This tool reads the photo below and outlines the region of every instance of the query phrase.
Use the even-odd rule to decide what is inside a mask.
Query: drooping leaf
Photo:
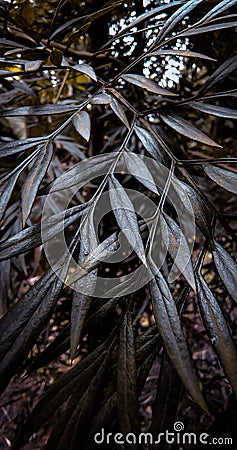
[[[199,91],[198,95],[199,97],[205,93],[218,83],[219,83],[224,79],[237,68],[237,55],[234,55],[234,56],[225,61],[214,73],[210,76],[204,84]]]
[[[151,155],[154,158],[159,161],[161,161],[161,156],[159,151],[159,147],[158,143],[150,132],[145,129],[141,127],[135,125],[134,129],[139,139],[145,148]]]
[[[199,34],[206,33],[223,29],[234,28],[237,26],[237,22],[227,22],[223,23],[217,23],[212,25],[193,28],[188,29],[181,34],[182,37],[190,36]]]
[[[126,115],[122,107],[117,101],[116,99],[112,98],[112,101],[110,105],[112,110],[128,129],[130,128]]]
[[[237,303],[237,265],[236,263],[225,249],[215,240],[215,252],[213,249],[213,255],[214,261],[220,277],[226,288],[233,300]]]
[[[219,185],[223,188],[227,190],[236,194],[237,194],[237,173],[226,170],[220,167],[214,166],[210,164],[202,164],[202,167],[205,172],[209,178],[211,178],[215,183]]]
[[[6,185],[2,185],[2,182],[0,185],[0,221],[1,221],[3,217],[7,207],[9,201],[13,190],[17,180],[20,174],[21,173],[17,172],[11,177],[9,181],[7,181]]]
[[[35,159],[31,168],[23,185],[21,194],[22,202],[22,212],[23,228],[29,215],[34,202],[35,198],[37,194],[38,188],[46,172],[52,158],[53,154],[53,145],[51,141],[48,141],[40,150],[38,155]]]
[[[199,24],[203,23],[207,23],[214,19],[216,16],[221,15],[221,13],[230,8],[237,3],[237,0],[224,0],[220,2],[206,14],[198,23]]]
[[[196,280],[197,284],[197,292],[199,300],[200,309],[202,314],[204,324],[212,343],[221,362],[235,394],[237,394],[237,360],[236,353],[233,342],[229,333],[228,327],[227,325],[220,307],[218,303],[207,284],[201,275],[199,275]]]
[[[177,95],[161,87],[154,82],[155,81],[150,80],[144,76],[135,74],[125,74],[127,75],[122,75],[122,78],[126,81],[130,83],[138,86],[151,92],[155,93],[159,95]]]
[[[101,104],[111,104],[112,100],[111,96],[107,94],[99,94],[92,97],[90,103],[94,105]]]
[[[216,116],[217,116],[225,118],[237,119],[237,110],[222,107],[214,105],[207,104],[202,102],[190,102],[189,105],[193,108],[202,112]]]
[[[75,128],[80,135],[88,142],[90,138],[91,126],[90,118],[89,114],[85,111],[81,111],[77,113],[77,114],[73,119],[73,123]]]
[[[182,57],[199,58],[207,60],[215,61],[217,60],[204,54],[190,51],[186,50],[170,50],[168,49],[166,50],[161,49],[150,53],[149,52],[149,56],[167,55],[180,56]]]
[[[124,156],[125,162],[129,172],[130,173],[140,182],[147,188],[156,194],[159,195],[154,179],[148,168],[145,163],[140,156],[130,152],[124,152]]]
[[[206,145],[223,148],[222,147],[188,121],[184,119],[179,116],[168,114],[160,114],[160,116],[165,123],[170,127],[179,133],[191,139],[202,143]]]
[[[155,278],[150,282],[153,308],[155,319],[165,347],[168,354],[184,385],[194,400],[204,411],[209,412],[204,399],[199,389],[198,382],[193,372],[190,358],[187,346],[183,335],[180,321],[175,302],[173,298],[166,282],[160,272],[158,272]]]
[[[47,104],[43,105],[29,106],[24,106],[12,109],[5,110],[0,111],[0,117],[5,117],[26,116],[39,116],[48,115],[53,114],[51,115],[64,114],[76,111],[79,107],[81,105],[53,104]]]
[[[144,248],[141,236],[138,225],[136,214],[132,203],[122,186],[113,175],[110,178],[109,183],[110,187],[109,192],[110,200],[116,220],[120,228],[124,233],[128,241],[131,245],[133,249],[146,267],[146,260]]]
[[[163,230],[164,220],[166,225],[166,229],[164,235],[168,232],[168,245],[167,249],[169,252],[174,262],[174,263],[170,271],[168,281],[171,283],[176,279],[179,274],[182,274],[192,288],[192,289],[196,290],[194,274],[191,258],[191,251],[188,245],[187,240],[181,229],[177,224],[171,217],[164,213],[160,215],[161,225],[161,230]],[[166,238],[165,240],[165,246],[166,244]]]
[[[121,323],[119,353],[118,358],[117,387],[118,409],[118,414],[121,431],[125,434],[131,432],[136,432],[138,429],[138,413],[137,396],[136,373],[136,366],[134,342],[131,314],[128,312],[124,318],[122,325]]]
[[[189,0],[170,16],[161,29],[158,34],[155,44],[153,44],[154,46],[167,36],[167,35],[175,26],[178,23],[192,10],[199,4],[204,0]]]
[[[11,141],[6,143],[0,143],[0,158],[12,155],[13,154],[25,151],[30,149],[39,144],[44,142],[47,138],[45,137],[36,137],[34,138],[30,138],[18,140]]]
[[[78,64],[74,66],[73,65],[73,69],[78,71],[86,75],[92,79],[92,80],[97,81],[97,78],[94,70],[90,65],[86,64]]]

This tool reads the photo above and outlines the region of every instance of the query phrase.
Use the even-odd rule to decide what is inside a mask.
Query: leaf
[[[236,194],[237,194],[237,173],[229,171],[219,167],[214,166],[210,164],[202,164],[202,167],[205,172],[209,178],[213,180],[216,184],[220,185],[223,188],[227,190]]]
[[[222,311],[208,286],[202,276],[200,275],[196,279],[197,285],[197,291],[199,302],[204,324],[212,343],[221,362],[228,379],[230,382],[234,392],[237,396],[237,362],[236,353],[233,342],[229,333],[228,327],[224,318]]]
[[[90,103],[94,105],[101,104],[110,104],[112,103],[112,99],[110,95],[104,94],[97,94],[99,95],[92,96],[90,100]]]
[[[224,0],[220,2],[218,2],[218,3],[215,7],[210,10],[198,23],[198,24],[202,23],[206,23],[215,18],[216,16],[221,15],[221,13],[227,9],[232,7],[233,5],[237,3],[237,0]]]
[[[223,23],[219,23],[207,26],[200,27],[194,28],[189,29],[181,34],[180,33],[180,37],[190,36],[199,34],[206,33],[213,31],[221,30],[222,29],[233,28],[237,26],[237,22],[227,22]]]
[[[88,179],[92,179],[104,174],[109,168],[114,161],[115,157],[113,153],[111,154],[99,155],[82,161],[76,164],[70,169],[66,171],[60,177],[60,179],[54,181],[43,190],[43,194],[51,192],[51,193],[70,188],[74,186],[78,189],[83,186],[84,182],[88,182]]]
[[[117,116],[129,130],[130,127],[127,118],[124,111],[122,107],[117,101],[116,99],[112,98],[112,103],[110,104],[111,108]]]
[[[191,139],[202,143],[206,145],[223,148],[222,147],[201,131],[193,125],[186,120],[178,116],[173,115],[169,114],[160,114],[160,116],[165,123],[179,133]]]
[[[9,156],[16,153],[22,152],[34,147],[39,144],[44,142],[47,138],[45,137],[38,137],[40,138],[34,137],[36,138],[30,138],[18,140],[13,140],[6,143],[0,143],[0,158],[2,157]]]
[[[125,162],[129,172],[132,175],[141,183],[148,189],[158,195],[159,195],[154,179],[148,168],[145,163],[140,156],[130,152],[124,152],[124,156]]]
[[[81,111],[77,113],[77,114],[73,119],[73,124],[77,132],[88,142],[90,138],[91,126],[90,118],[89,114],[85,111]]]
[[[80,340],[84,325],[92,300],[91,296],[93,295],[97,280],[97,268],[88,274],[76,283],[75,284],[75,290],[73,294],[73,297],[71,313],[71,343],[70,347],[71,359],[75,354]],[[94,227],[93,218],[95,205],[88,211],[84,212],[81,218],[80,231],[80,241],[79,264],[83,261],[88,254],[98,246],[97,236]]]
[[[189,102],[189,106],[190,106],[195,109],[208,114],[225,118],[237,119],[237,110],[222,107],[214,105],[207,104],[202,102],[191,102],[193,101]]]
[[[22,214],[23,228],[25,225],[25,223],[29,215],[33,205],[35,198],[37,194],[38,188],[41,182],[44,177],[48,167],[53,155],[53,146],[52,141],[48,141],[39,152],[35,159],[33,164],[23,185],[21,194],[22,202]]]
[[[167,35],[175,26],[178,23],[192,10],[200,3],[204,0],[191,0],[182,5],[177,11],[171,15],[159,32],[156,40],[154,44],[153,43],[154,46],[167,36]]]
[[[228,292],[234,301],[237,303],[237,276],[236,278],[237,270],[237,265],[236,263],[225,249],[215,240],[215,250],[212,251],[215,264],[218,271],[220,277]]]
[[[195,58],[199,58],[212,61],[216,61],[217,60],[206,55],[200,53],[184,50],[166,50],[160,49],[160,50],[149,53],[148,56],[170,55],[176,56],[187,57]]]
[[[4,187],[1,182],[0,185],[0,221],[1,221],[3,217],[7,207],[9,201],[16,182],[20,174],[19,172],[18,172],[14,174],[6,184]]]
[[[208,413],[208,409],[204,399],[199,389],[198,382],[194,375],[193,371],[187,346],[183,335],[180,321],[176,306],[167,284],[160,272],[159,271],[155,278],[150,282],[153,308],[155,319],[166,350],[170,358],[184,385],[194,400],[202,409]]]
[[[50,115],[50,114],[54,115],[67,113],[76,111],[79,107],[79,105],[45,104],[46,105],[27,106],[19,107],[14,109],[8,110],[0,111],[0,116],[3,117],[28,116],[29,115],[35,116]]]
[[[43,62],[42,60],[33,60],[31,61],[27,61],[25,64],[25,71],[28,72],[37,71],[41,66]]]
[[[186,238],[181,229],[173,219],[164,213],[160,215],[161,225],[161,230],[163,230],[164,222],[165,220],[166,227],[165,232],[161,233],[166,237],[167,230],[168,232],[168,244],[167,248],[174,262],[169,274],[168,281],[170,283],[174,282],[178,275],[183,275],[187,281],[194,291],[196,291],[196,288],[194,274],[191,258],[191,252],[187,242]],[[164,244],[166,245],[166,239],[164,239]]]
[[[128,82],[138,86],[151,92],[155,93],[159,95],[177,95],[161,87],[154,82],[150,80],[144,76],[135,74],[127,74],[121,76],[124,80]]]
[[[135,252],[146,267],[147,267],[146,259],[143,244],[138,225],[137,220],[136,214],[132,203],[122,186],[114,176],[112,175],[109,180],[109,193],[111,205],[117,222],[120,228],[124,232],[125,236]]]
[[[225,61],[212,75],[208,77],[207,81],[204,84],[199,91],[198,95],[199,97],[205,93],[218,83],[219,83],[224,79],[232,72],[237,68],[237,55],[234,55],[234,56]]]
[[[90,65],[86,64],[78,64],[74,66],[72,66],[73,69],[78,71],[86,75],[92,79],[92,80],[97,81],[97,78],[94,70]]]
[[[145,129],[141,127],[137,126],[134,127],[135,132],[143,145],[148,152],[150,153],[153,158],[159,161],[162,159],[159,151],[159,147],[158,143],[151,133]]]
[[[117,387],[118,417],[122,433],[126,434],[130,432],[134,432],[138,431],[138,415],[137,394],[136,371],[136,367],[135,352],[133,331],[132,324],[132,320],[130,312],[127,312],[121,325],[120,334],[120,341],[118,358]]]

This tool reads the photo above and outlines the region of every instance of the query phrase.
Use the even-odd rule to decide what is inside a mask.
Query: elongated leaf
[[[142,183],[143,185],[156,194],[159,195],[154,179],[148,168],[145,163],[140,156],[136,155],[137,154],[125,152],[124,155],[125,162],[128,169],[130,173]]]
[[[30,138],[19,140],[12,141],[5,143],[1,143],[0,146],[0,158],[8,156],[17,153],[25,151],[39,144],[44,142],[47,138],[43,137],[38,137],[40,138],[34,137],[36,138]]]
[[[86,75],[95,81],[97,81],[97,78],[94,70],[90,65],[86,64],[78,64],[74,66],[73,65],[73,69],[78,71]]]
[[[111,205],[117,222],[120,228],[124,233],[128,241],[131,245],[133,249],[141,260],[145,266],[147,266],[146,261],[145,253],[142,240],[138,226],[136,214],[132,203],[122,186],[114,176],[111,176],[109,182],[110,188],[109,193]]]
[[[233,342],[229,333],[229,331],[221,309],[212,293],[202,276],[200,274],[197,278],[197,290],[200,308],[205,326],[210,337],[217,354],[218,355],[235,394],[237,395],[237,360],[236,353]]]
[[[178,23],[192,10],[199,4],[204,0],[189,0],[176,11],[171,15],[159,32],[155,43],[154,46],[167,36],[167,35],[175,26]]]
[[[224,0],[220,2],[218,2],[218,3],[215,7],[210,10],[198,23],[198,24],[202,23],[206,23],[213,19],[217,16],[221,16],[221,13],[227,9],[230,8],[237,3],[237,0]]]
[[[214,166],[210,164],[202,164],[202,167],[205,172],[208,176],[210,178],[217,184],[221,186],[223,188],[227,190],[236,194],[237,194],[237,173],[229,171],[219,167]]]
[[[199,91],[199,96],[203,95],[205,93],[218,83],[219,83],[224,79],[237,68],[237,55],[234,55],[234,56],[225,61],[207,80]]]
[[[92,300],[91,296],[93,295],[97,279],[96,275],[98,269],[94,269],[81,280],[75,284],[76,291],[74,291],[71,313],[71,359],[75,354],[80,340],[84,325]],[[88,213],[87,211],[82,215],[80,229],[80,239],[81,241],[79,257],[79,263],[82,262],[87,255],[98,246],[97,238],[93,221],[94,207],[91,208]]]
[[[158,15],[167,9],[183,3],[186,1],[182,0],[178,1],[176,0],[171,3],[167,5],[164,4],[152,9],[151,10],[144,13],[139,16],[132,22],[128,25],[126,26],[105,44],[102,48],[106,46],[109,46],[112,42],[125,34],[129,30],[134,27],[141,22],[147,20],[152,17]]]
[[[215,245],[216,249],[213,253],[214,261],[220,277],[226,288],[233,300],[237,303],[237,265],[236,263],[225,249],[215,240]]]
[[[25,70],[26,72],[30,72],[38,70],[41,66],[43,62],[42,60],[35,60],[31,61],[27,61],[25,64]]]
[[[169,114],[161,114],[160,116],[165,123],[179,133],[189,138],[207,145],[222,148],[222,146],[221,146],[214,141],[193,125],[186,120],[178,116],[173,115]]]
[[[198,382],[194,375],[193,371],[187,346],[183,335],[180,321],[176,306],[167,284],[160,272],[159,271],[155,278],[150,282],[153,308],[155,319],[165,347],[168,354],[185,387],[195,401],[204,411],[208,412],[208,410],[204,399],[199,389]]]
[[[122,75],[122,78],[126,81],[149,91],[155,93],[159,95],[177,95],[163,88],[158,85],[153,81],[150,80],[144,76],[135,74],[125,74],[127,75]]]
[[[207,26],[199,27],[188,30],[182,33],[182,37],[196,35],[204,33],[206,33],[223,29],[234,28],[237,26],[237,22],[235,21],[236,22],[231,22],[219,23]]]
[[[0,111],[0,117],[4,117],[27,116],[35,116],[50,115],[50,114],[54,115],[67,113],[76,111],[79,107],[81,105],[76,105],[48,104],[44,104],[46,105],[28,106],[19,107],[17,108],[8,110]]]
[[[117,100],[113,98],[112,101],[111,105],[110,103],[111,108],[117,116],[123,123],[128,129],[130,128],[126,115],[122,107],[117,101]]]
[[[73,122],[74,126],[78,133],[88,142],[90,138],[91,125],[90,118],[89,114],[85,111],[81,111],[74,117]]]
[[[191,258],[191,253],[185,236],[180,228],[174,220],[166,214],[161,214],[160,218],[161,222],[161,230],[163,229],[162,225],[164,220],[167,226],[168,234],[168,250],[174,262],[174,263],[170,271],[168,281],[172,282],[176,279],[179,274],[182,274],[193,289],[196,290],[194,274]],[[166,245],[166,238],[164,242]],[[165,235],[166,237],[166,230]]]
[[[118,360],[117,385],[118,407],[118,413],[121,430],[124,434],[131,432],[136,432],[138,429],[138,413],[137,396],[136,373],[136,368],[135,351],[132,324],[131,314],[127,313],[121,326],[120,337],[120,342]]]
[[[9,201],[13,190],[20,173],[18,172],[12,176],[5,186],[2,186],[0,183],[0,221],[2,220],[2,216],[3,217],[7,207]]]
[[[199,53],[186,50],[166,50],[160,49],[160,50],[149,53],[149,57],[150,56],[169,55],[185,57],[198,58],[204,59],[207,60],[216,61],[216,59],[210,57],[204,54]]]
[[[90,103],[94,105],[101,104],[111,104],[112,100],[111,96],[106,94],[99,94],[92,97]]]
[[[202,102],[190,102],[189,105],[190,106],[195,109],[208,114],[225,118],[237,119],[237,110],[222,107],[214,105],[207,104]]]
[[[141,127],[137,126],[134,127],[135,132],[143,145],[147,151],[151,154],[152,157],[159,161],[162,159],[160,154],[159,147],[158,143],[151,133],[145,129]]]
[[[21,194],[22,200],[22,212],[23,228],[25,225],[25,223],[29,215],[31,210],[40,184],[44,177],[53,155],[53,145],[51,141],[48,141],[43,147],[40,151],[37,157],[36,157],[28,175],[23,185]]]

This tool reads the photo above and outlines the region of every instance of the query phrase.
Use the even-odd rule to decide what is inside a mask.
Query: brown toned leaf
[[[217,184],[221,186],[223,188],[227,190],[236,194],[237,194],[237,174],[228,170],[209,164],[202,164],[202,167],[205,172],[208,176],[210,178]]]

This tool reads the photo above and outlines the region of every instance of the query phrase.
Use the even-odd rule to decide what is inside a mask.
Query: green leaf
[[[151,92],[155,93],[159,95],[177,95],[163,88],[158,85],[153,81],[150,80],[144,76],[135,74],[125,74],[127,75],[122,75],[122,78],[126,81],[130,83],[138,86]]]
[[[194,375],[188,349],[183,335],[180,321],[176,306],[167,284],[160,272],[159,271],[155,278],[150,282],[153,308],[155,319],[165,347],[168,354],[184,385],[194,400],[202,409],[208,413],[208,409],[204,399],[199,389],[198,381]]]
[[[186,120],[178,116],[173,115],[169,114],[160,114],[161,119],[170,127],[179,133],[191,139],[202,143],[206,145],[223,148],[222,147],[201,131],[193,125]]]
[[[126,115],[122,107],[117,101],[116,99],[112,98],[112,103],[110,105],[112,110],[128,129],[130,128],[129,123],[127,119]]]
[[[219,167],[214,166],[210,164],[202,164],[202,167],[205,172],[209,178],[213,180],[216,184],[220,185],[223,188],[227,190],[236,194],[237,194],[237,173],[229,171]]]
[[[90,138],[91,127],[91,123],[89,114],[85,111],[81,111],[77,113],[77,114],[73,119],[73,124],[77,132],[88,142]]]
[[[138,431],[138,414],[137,395],[136,372],[136,367],[135,352],[131,313],[127,312],[121,325],[120,334],[120,340],[118,360],[117,384],[118,414],[121,431],[125,434]]]
[[[33,206],[33,204],[38,191],[39,186],[44,177],[53,155],[53,145],[51,141],[48,141],[40,150],[34,161],[32,166],[23,185],[21,194],[22,202],[22,214],[23,228]]]
[[[207,104],[202,102],[189,102],[189,106],[190,106],[195,109],[208,114],[225,118],[237,119],[237,110],[222,107],[214,105]]]
[[[73,69],[78,71],[86,75],[92,79],[92,80],[97,81],[97,78],[94,70],[90,65],[86,64],[78,64],[72,67]]]
[[[134,129],[137,136],[145,148],[148,152],[153,158],[159,161],[162,159],[160,154],[158,142],[156,140],[150,132],[143,128],[135,125]]]
[[[138,225],[136,214],[133,205],[126,192],[116,178],[112,175],[110,178],[109,183],[110,188],[109,191],[110,200],[116,220],[120,228],[123,232],[133,249],[145,266],[147,266],[144,248]]]
[[[145,163],[140,156],[130,152],[124,152],[124,156],[125,162],[129,172],[130,173],[141,183],[148,189],[155,193],[155,194],[159,195],[154,179],[148,168]]]
[[[225,249],[215,240],[215,252],[213,249],[213,255],[214,261],[220,277],[226,288],[233,300],[237,303],[237,276],[236,278],[237,270],[237,265],[236,263]]]
[[[196,280],[197,284],[197,291],[199,302],[204,324],[212,343],[221,362],[228,379],[230,382],[234,392],[237,396],[237,360],[236,353],[233,342],[229,333],[228,327],[224,318],[222,311],[208,286],[202,276],[199,275]]]

